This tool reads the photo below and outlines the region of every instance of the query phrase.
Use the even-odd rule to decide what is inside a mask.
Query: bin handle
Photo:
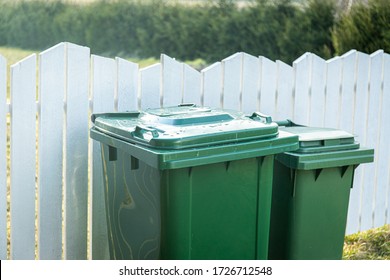
[[[278,124],[278,126],[290,127],[297,126],[302,126],[304,125],[300,125],[295,123],[289,119],[285,119],[287,120],[275,121],[276,124]]]
[[[135,129],[132,133],[133,137],[139,138],[143,140],[147,140],[147,141],[151,139],[156,138],[159,136],[157,129],[144,126],[140,125],[136,125]],[[151,135],[151,137],[144,137],[147,135]]]
[[[177,106],[179,107],[196,107],[196,104],[192,103],[182,103]]]
[[[94,124],[96,120],[96,119],[100,117],[104,117],[108,118],[113,117],[118,118],[118,117],[137,118],[140,114],[140,112],[138,111],[127,111],[125,112],[106,113],[100,113],[92,114],[91,116],[91,120]]]
[[[268,115],[263,114],[259,112],[254,112],[249,118],[253,119],[251,120],[257,120],[255,121],[259,120],[266,124],[268,124],[272,123],[272,117]]]

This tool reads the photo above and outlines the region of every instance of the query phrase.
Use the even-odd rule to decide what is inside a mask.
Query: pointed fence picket
[[[260,92],[259,88],[260,82],[260,65],[259,60],[257,57],[243,53],[242,68],[242,75],[241,96],[241,100],[240,104],[241,106],[240,110],[247,112],[252,112],[259,111],[259,96]]]
[[[201,73],[197,71],[191,67],[185,64],[183,64],[183,103],[202,104],[201,99]]]
[[[183,64],[178,62],[175,60],[165,55],[161,55],[161,64],[162,70],[161,68],[162,75],[161,77],[162,91],[164,94],[162,97],[162,106],[166,107],[169,106],[174,106],[183,103]]]
[[[217,62],[207,67],[201,71],[202,75],[202,93],[201,95],[203,98],[201,102],[203,106],[207,106],[216,108],[221,107],[222,82],[223,79],[222,74],[222,67],[221,62]]]
[[[12,106],[11,115],[11,143],[10,150],[11,154],[10,179],[10,233],[11,234],[10,247],[11,259],[35,259],[35,212],[36,190],[36,83],[37,56],[34,54],[11,66],[11,101]]]
[[[160,95],[161,83],[161,63],[155,64],[140,70],[140,91],[141,101],[140,108],[142,109],[153,108],[157,108],[161,106],[161,99]]]
[[[120,58],[116,58],[117,68],[117,99],[116,110],[120,112],[127,111],[134,111],[138,109],[138,74],[139,68],[138,64]]]
[[[7,66],[6,61],[4,57],[0,55],[0,259],[5,260],[7,257],[7,191],[7,132],[6,134],[7,128]]]
[[[91,215],[91,255],[92,259],[107,259],[108,255],[107,230],[106,226],[105,205],[103,183],[103,170],[100,149],[100,145],[94,141],[90,141],[92,146],[92,155],[90,164],[92,173],[91,177],[92,181],[91,197],[90,202],[92,206]],[[92,58],[92,89],[92,113],[114,112],[115,81],[117,70],[115,60],[93,55]]]
[[[286,64],[281,61],[276,61],[277,73],[278,78],[276,92],[275,112],[273,116],[274,120],[281,120],[290,119],[293,114],[293,107],[290,105],[294,103],[293,94],[293,68]]]
[[[276,63],[264,57],[259,57],[260,67],[260,97],[259,102],[260,112],[272,116],[274,116],[276,112],[275,109],[276,100],[277,80],[277,70]]]
[[[120,58],[112,59],[90,54],[89,48],[67,43],[61,43],[37,55],[32,55],[10,67],[10,99],[7,98],[7,62],[0,54],[0,159],[0,259],[108,259],[108,247],[100,149],[99,143],[89,140],[90,114],[114,111],[131,111],[155,107],[176,105],[182,103],[192,103],[206,106],[240,110],[248,114],[258,111],[272,116],[274,120],[290,119],[304,125],[339,128],[355,134],[361,145],[375,149],[375,162],[359,166],[356,170],[349,206],[347,234],[390,223],[390,110],[390,55],[380,50],[370,55],[353,50],[339,57],[326,61],[311,53],[304,54],[290,66],[281,61],[274,62],[264,57],[257,57],[244,53],[237,53],[200,71],[165,55],[161,55],[161,62],[143,69],[136,64]],[[7,160],[7,145],[10,146],[10,164]],[[10,235],[10,246],[6,245],[8,230]],[[6,132],[9,118],[11,133]],[[10,218],[6,216],[10,205]]]
[[[65,44],[60,44],[39,55],[39,128],[39,172],[38,189],[39,196],[38,213],[47,213],[38,217],[39,251],[38,257],[41,259],[62,259],[62,199],[63,189],[62,184],[63,156],[63,134],[64,110],[63,106],[64,102],[66,86],[65,85],[66,66],[65,59]]]
[[[243,59],[242,53],[237,53],[227,58],[222,61],[223,77],[222,100],[223,107],[226,109],[240,110],[241,99],[242,75],[242,57]]]
[[[341,90],[340,92],[341,85],[341,81],[342,61],[339,56],[331,59],[326,62],[326,69],[325,76],[326,74],[325,83],[325,93],[324,116],[324,127],[329,127],[338,128],[338,120],[340,113],[340,98]]]
[[[374,228],[382,224],[390,224],[390,161],[390,151],[389,147],[390,139],[390,127],[389,123],[390,117],[390,110],[388,110],[390,103],[390,55],[384,53],[383,70],[382,74],[383,80],[381,91],[381,108],[379,138],[379,146],[376,147],[377,163],[378,168],[377,171],[378,180],[376,185],[371,187],[376,188],[376,197],[381,203],[375,203],[374,215]]]
[[[89,98],[90,60],[90,49],[72,44],[66,44],[65,53],[66,72],[65,73],[66,80],[65,81],[66,92],[64,109],[65,113],[64,119],[65,123],[64,127],[64,144],[65,148],[63,173],[64,179],[64,235],[64,259],[87,259],[88,207],[88,158]]]

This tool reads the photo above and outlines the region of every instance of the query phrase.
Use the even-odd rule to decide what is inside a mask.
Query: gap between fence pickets
[[[11,112],[11,105],[9,101],[7,101],[6,106],[6,114],[10,114]]]

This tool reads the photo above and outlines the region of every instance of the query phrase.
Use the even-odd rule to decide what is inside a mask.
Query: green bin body
[[[354,170],[359,164],[373,161],[373,149],[359,148],[359,143],[355,142],[354,136],[343,131],[333,129],[292,126],[279,129],[299,136],[299,150],[280,154],[275,157],[274,176],[272,202],[269,259],[311,260],[309,259],[322,260],[341,259],[347,218],[350,190],[353,184]]]
[[[256,113],[249,117],[234,111],[213,110],[205,107],[187,106],[180,106],[139,112],[92,115],[94,126],[91,130],[91,137],[101,142],[104,178],[104,183],[110,255],[111,259],[268,259],[268,250],[274,154],[298,148],[298,137],[287,133],[279,132],[276,124]]]

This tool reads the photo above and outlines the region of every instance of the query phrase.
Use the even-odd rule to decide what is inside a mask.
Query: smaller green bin
[[[288,121],[279,123],[287,126],[278,129],[299,136],[299,149],[292,152],[281,153],[275,156],[273,189],[271,213],[271,221],[269,259],[277,259],[304,260],[315,259],[320,260],[341,259],[346,226],[350,191],[353,185],[354,171],[359,164],[373,161],[374,153],[373,149],[360,148],[353,135],[341,130],[324,128],[316,128],[297,125]]]
[[[188,105],[175,107],[156,109],[150,109],[140,112],[96,114],[92,118],[94,126],[91,130],[91,137],[101,143],[110,255],[112,259],[267,259],[268,251],[273,165],[274,155],[283,152],[298,149],[298,136],[278,131],[278,126],[268,117],[256,112],[248,116],[240,112]]]

